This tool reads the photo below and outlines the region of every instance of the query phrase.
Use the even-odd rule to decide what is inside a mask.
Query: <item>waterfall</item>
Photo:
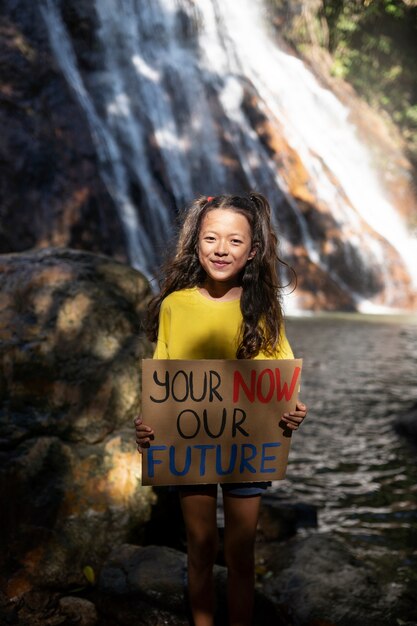
[[[174,232],[176,212],[199,194],[215,195],[224,191],[259,190],[271,200],[284,254],[296,259],[300,248],[304,249],[310,263],[348,295],[357,307],[394,306],[400,299],[395,267],[403,265],[417,285],[417,242],[409,236],[395,208],[390,205],[374,171],[367,151],[357,138],[346,109],[329,90],[323,88],[300,60],[281,50],[269,32],[262,0],[117,0],[94,0],[94,46],[100,59],[96,68],[80,71],[75,47],[65,27],[58,0],[42,0],[41,8],[53,52],[88,121],[100,161],[103,179],[114,199],[125,232],[130,262],[149,277],[154,273]],[[328,221],[329,241],[316,228],[304,204],[292,192],[288,167],[273,153],[259,133],[247,109],[249,97],[255,97],[257,114],[284,140],[302,164],[309,205],[317,207],[323,222]]]

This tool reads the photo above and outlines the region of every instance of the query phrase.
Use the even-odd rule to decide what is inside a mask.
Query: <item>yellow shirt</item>
[[[195,287],[173,292],[166,297],[161,304],[157,344],[153,359],[236,359],[242,315],[240,307],[240,300],[224,301],[211,300],[204,296]],[[283,330],[282,329],[278,348],[274,355],[268,356],[261,352],[254,359],[294,359],[293,353]]]

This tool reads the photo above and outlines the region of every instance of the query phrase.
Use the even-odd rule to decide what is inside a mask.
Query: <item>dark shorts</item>
[[[230,495],[241,497],[245,497],[258,495],[262,495],[272,483],[269,480],[264,482],[233,483],[224,483],[220,484],[223,491]],[[205,489],[208,491],[212,491],[213,487],[218,485],[207,484],[209,485],[199,484],[201,485],[184,485],[173,488],[184,494],[196,492],[200,493],[204,493]]]

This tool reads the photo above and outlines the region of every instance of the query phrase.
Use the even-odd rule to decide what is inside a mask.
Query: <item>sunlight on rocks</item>
[[[83,324],[85,319],[91,308],[92,304],[90,299],[84,293],[78,293],[74,298],[65,302],[59,312],[57,320],[57,330],[69,335],[77,334]]]
[[[114,357],[117,353],[120,347],[120,341],[114,335],[102,334],[98,334],[96,338],[95,342],[92,346],[91,350],[92,354],[98,357],[106,360]]]
[[[132,441],[132,451],[123,451],[121,448],[121,437],[114,437],[105,447],[105,452],[111,456],[111,462],[112,466],[107,475],[107,485],[106,492],[110,499],[116,504],[125,504],[134,497],[140,483],[141,475],[141,465],[139,455],[134,447]]]
[[[53,305],[54,299],[52,292],[48,291],[41,291],[35,295],[33,303],[34,310],[37,316],[42,316],[47,313]]]
[[[54,265],[50,267],[46,267],[37,272],[34,278],[34,282],[36,283],[36,287],[39,288],[43,286],[49,286],[47,287],[56,286],[62,284],[67,283],[74,280],[74,275],[72,268],[63,266],[62,264],[58,265]]]
[[[87,514],[98,514],[105,513],[110,508],[114,511],[118,510],[132,511],[141,506],[144,498],[148,499],[150,488],[141,488],[141,466],[140,457],[136,450],[133,437],[131,445],[119,436],[114,436],[103,447],[99,446],[96,454],[91,454],[85,459],[75,459],[72,465],[71,488],[66,490],[65,498],[61,506],[61,513],[68,517],[76,518]]]

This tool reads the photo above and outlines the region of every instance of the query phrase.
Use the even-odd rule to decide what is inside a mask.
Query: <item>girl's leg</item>
[[[223,496],[225,525],[224,548],[225,559],[228,570],[228,595],[229,617],[230,626],[250,626],[252,618],[254,595],[254,547],[261,497],[260,495],[243,497],[235,496],[224,491]]]
[[[190,604],[195,626],[214,626],[214,597],[213,568],[218,548],[218,537],[216,511],[217,499],[217,485],[212,486],[203,486],[202,489],[197,488],[191,492],[180,491],[181,506],[186,528],[188,560],[188,589]]]

